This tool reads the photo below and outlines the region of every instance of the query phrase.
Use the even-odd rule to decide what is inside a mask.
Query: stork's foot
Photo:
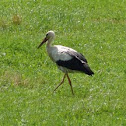
[[[74,96],[74,94],[71,81],[67,73],[66,72],[62,80],[58,86],[54,89],[53,94],[57,89],[57,88],[63,84],[64,82],[65,77],[67,76],[68,81],[71,88],[72,93]]]

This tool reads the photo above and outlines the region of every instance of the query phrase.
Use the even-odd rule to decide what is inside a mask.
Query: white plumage
[[[58,67],[61,71],[65,73],[65,74],[62,81],[61,82],[55,89],[54,91],[63,83],[66,76],[67,76],[67,78],[71,87],[72,94],[74,94],[73,91],[71,81],[68,75],[68,73],[73,72],[81,72],[85,73],[89,75],[93,75],[94,73],[90,68],[87,63],[87,61],[84,56],[80,53],[79,53],[75,50],[71,48],[59,45],[56,45],[52,46],[52,41],[54,40],[55,34],[53,31],[48,31],[50,32],[47,32],[46,36],[42,42],[38,47],[39,49],[47,40],[47,46],[46,46],[49,57],[51,58],[53,62],[55,62]]]
[[[70,60],[72,57],[67,53],[68,52],[66,51],[71,49],[60,45],[56,45],[51,47],[49,46],[47,46],[47,50],[48,54],[53,61],[55,62],[59,60],[66,61],[66,60]],[[73,51],[72,48],[71,50]]]

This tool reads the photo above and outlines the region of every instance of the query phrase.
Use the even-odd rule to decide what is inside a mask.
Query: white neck
[[[52,36],[50,39],[49,37],[47,44],[47,48],[52,46],[52,42],[54,39]]]

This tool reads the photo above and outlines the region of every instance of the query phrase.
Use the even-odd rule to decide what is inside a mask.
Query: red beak
[[[44,39],[38,47],[39,49],[48,39],[46,37]]]

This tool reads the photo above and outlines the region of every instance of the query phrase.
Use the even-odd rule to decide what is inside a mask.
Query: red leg
[[[61,85],[62,85],[66,76],[66,72],[61,82],[54,90],[55,92],[57,88]]]
[[[71,81],[68,75],[69,74],[66,74],[70,85],[73,96],[74,95],[72,86]]]

